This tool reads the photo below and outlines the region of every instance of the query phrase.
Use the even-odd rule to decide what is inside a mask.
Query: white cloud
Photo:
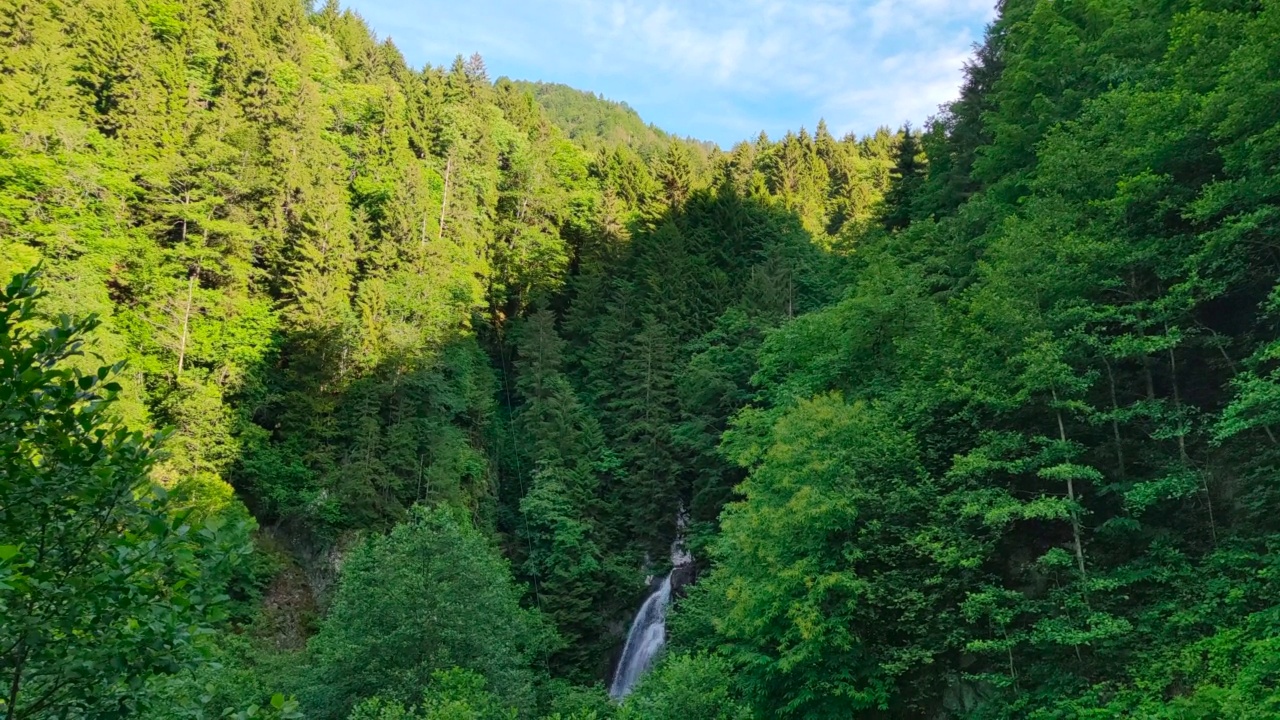
[[[940,104],[954,97],[962,78],[962,68],[968,54],[943,46],[930,53],[911,54],[905,53],[883,58],[875,69],[865,77],[859,86],[827,97],[822,106],[825,116],[830,118],[833,132],[865,132],[873,125],[896,126],[909,120],[917,125],[934,113]]]

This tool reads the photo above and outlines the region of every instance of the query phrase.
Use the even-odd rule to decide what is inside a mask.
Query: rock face
[[[684,597],[686,587],[695,583],[697,576],[697,569],[695,564],[691,560],[684,564],[674,567],[670,574],[673,595],[676,597]]]

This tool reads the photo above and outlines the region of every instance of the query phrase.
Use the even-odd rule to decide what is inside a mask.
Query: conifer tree
[[[912,205],[920,189],[925,173],[925,164],[918,136],[908,124],[903,129],[900,136],[896,163],[893,172],[893,183],[885,197],[885,208],[883,212],[883,223],[889,231],[901,229],[907,226],[913,218]]]

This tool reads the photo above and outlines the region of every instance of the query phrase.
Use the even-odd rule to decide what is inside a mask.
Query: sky
[[[647,121],[671,133],[713,141],[726,148],[763,131],[775,138],[825,118],[833,133],[868,134],[883,125],[920,124],[958,93],[963,67],[995,11],[992,0],[546,0],[344,0],[344,5],[360,13],[380,37],[391,37],[413,67],[450,64],[455,56],[480,52],[491,76],[562,83],[630,104]]]

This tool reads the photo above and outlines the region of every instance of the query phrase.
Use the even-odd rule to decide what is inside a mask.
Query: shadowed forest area
[[[335,0],[0,0],[0,367],[0,713],[6,720],[284,718],[371,720],[874,718],[1271,718],[1280,714],[1280,444],[1280,257],[1280,4],[1272,0],[1005,0],[967,67],[961,95],[924,125],[836,138],[825,124],[724,149],[649,127],[628,106],[562,86],[491,79],[480,56],[418,70]],[[669,566],[677,540],[692,552],[695,581],[678,589],[657,664],[621,702],[605,693],[635,610]]]

